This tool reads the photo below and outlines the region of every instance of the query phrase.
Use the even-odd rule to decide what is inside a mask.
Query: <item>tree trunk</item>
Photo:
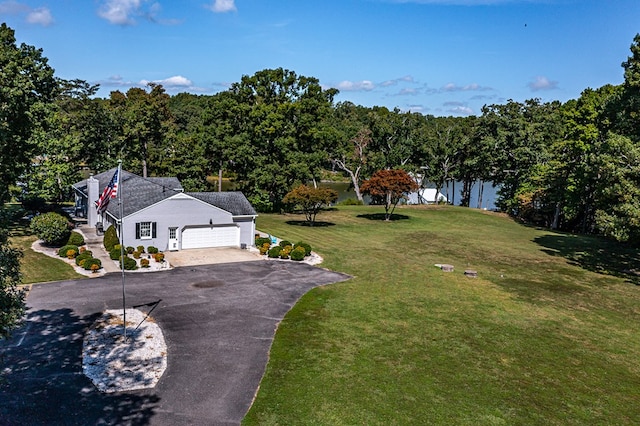
[[[478,203],[477,205],[479,209],[482,209],[483,197],[484,186],[485,182],[482,180],[480,180],[479,183],[480,184],[479,188],[478,199]]]
[[[222,162],[220,162],[220,165],[218,173],[218,192],[222,192],[222,174],[223,176]]]
[[[552,224],[551,229],[555,230],[558,229],[559,225],[560,216],[561,210],[561,202],[557,202],[555,208],[554,219]]]

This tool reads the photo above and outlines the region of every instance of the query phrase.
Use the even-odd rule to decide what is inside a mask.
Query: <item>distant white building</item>
[[[413,205],[420,204],[435,204],[439,202],[447,202],[447,198],[441,193],[436,190],[436,188],[421,188],[416,192],[410,193],[407,200],[407,204]]]

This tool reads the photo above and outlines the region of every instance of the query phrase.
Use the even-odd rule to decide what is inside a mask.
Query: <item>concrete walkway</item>
[[[97,235],[95,227],[91,227],[86,224],[80,224],[75,230],[83,235],[87,246],[87,250],[92,251],[94,258],[100,259],[102,266],[106,273],[121,272],[121,271],[113,260],[108,255],[102,243],[103,241],[103,235]]]

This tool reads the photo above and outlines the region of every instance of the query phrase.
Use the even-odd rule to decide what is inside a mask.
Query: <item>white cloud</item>
[[[484,91],[493,90],[492,88],[488,87],[481,86],[476,83],[472,83],[464,86],[459,86],[453,83],[448,83],[441,88],[441,91],[446,92],[469,91]]]
[[[98,8],[98,15],[112,24],[119,25],[132,25],[136,23],[132,16],[139,15],[142,1],[140,0],[107,0]]]
[[[25,14],[25,21],[30,24],[35,24],[45,26],[51,25],[54,21],[50,11],[47,7],[31,8],[30,6],[14,1],[5,1],[0,3],[0,14],[15,15],[20,15]]]
[[[27,12],[32,9],[28,6],[14,1],[5,1],[0,3],[0,14],[8,14],[12,15]]]
[[[45,26],[49,26],[54,22],[53,18],[49,9],[45,7],[42,7],[34,9],[27,14],[26,21],[31,24],[37,24]]]
[[[189,88],[193,86],[192,81],[182,76],[174,76],[161,80],[147,81],[149,80],[141,80],[139,84],[145,86],[150,83],[159,84],[166,88]]]
[[[466,116],[473,115],[474,113],[473,109],[467,106],[456,106],[447,110],[449,113]]]
[[[553,90],[558,88],[558,81],[549,81],[546,77],[542,76],[536,76],[534,81],[528,83],[527,85],[532,91],[536,91]]]
[[[414,78],[412,76],[408,75],[407,76],[385,81],[379,84],[384,87],[385,87],[397,85],[399,83],[412,83],[414,82]]]
[[[346,80],[338,83],[337,88],[342,91],[370,91],[375,88],[375,84],[368,80],[363,80],[358,82],[354,82]]]
[[[223,13],[236,11],[237,9],[235,5],[235,0],[215,0],[213,4],[206,7],[216,13]]]

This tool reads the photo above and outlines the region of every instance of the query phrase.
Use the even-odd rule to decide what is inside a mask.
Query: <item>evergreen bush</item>
[[[291,242],[286,240],[281,240],[279,244],[281,247],[292,246],[292,243]]]
[[[312,249],[310,245],[306,243],[302,242],[299,242],[294,245],[294,249],[300,247],[304,248],[305,254],[305,256],[309,256],[311,253]]]
[[[128,254],[132,254],[135,250],[135,248],[131,246],[127,246],[126,249],[126,253]]]
[[[86,251],[76,256],[75,261],[76,265],[81,266],[83,266],[85,260],[90,259],[93,257],[91,252],[90,251]]]
[[[95,258],[90,258],[85,260],[84,259],[83,265],[82,265],[85,270],[94,270],[91,265],[97,265],[99,270],[102,267],[101,262],[99,259]]]
[[[139,246],[138,245],[136,249],[140,254],[145,253],[145,249],[144,246],[140,245]]]
[[[124,269],[127,270],[135,270],[138,268],[136,260],[132,258],[125,255],[125,256],[120,258],[120,265],[121,269],[123,264],[124,264]]]
[[[305,255],[305,250],[302,246],[297,246],[290,254],[290,256],[291,260],[296,261],[301,261],[304,259]]]
[[[150,263],[148,259],[141,259],[140,262],[141,267],[144,268],[148,268],[150,267]]]
[[[267,237],[257,237],[255,240],[255,246],[257,247],[261,247],[266,243],[271,244],[271,239]]]
[[[159,249],[153,246],[149,246],[147,249],[147,252],[150,254],[154,254],[158,253]]]
[[[58,250],[58,256],[61,257],[68,257],[68,251],[71,250],[75,251],[75,255],[72,257],[74,257],[79,254],[79,248],[75,245],[65,245]]]
[[[280,252],[283,248],[281,246],[277,245],[268,250],[268,252],[267,253],[269,258],[277,258],[280,256]]]
[[[72,231],[67,242],[68,246],[69,245],[81,246],[85,244],[84,237],[79,233],[75,231]]]
[[[121,251],[120,248],[111,248],[113,249],[109,251],[109,255],[112,260],[117,260],[119,259],[121,255]]]
[[[111,252],[113,250],[114,246],[120,243],[115,227],[112,225],[107,228],[104,234],[103,241],[104,246],[107,252]]]

